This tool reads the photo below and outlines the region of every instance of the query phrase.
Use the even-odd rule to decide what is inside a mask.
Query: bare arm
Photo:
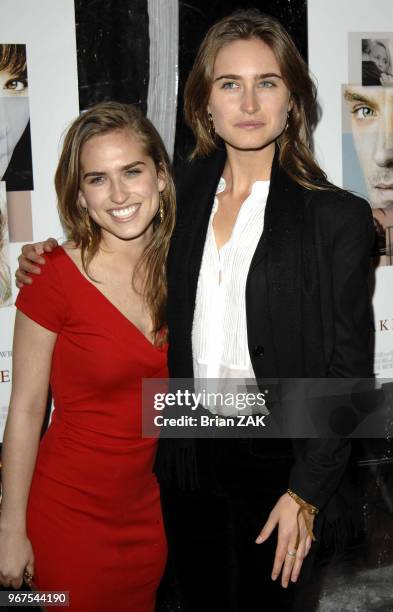
[[[15,323],[13,354],[13,381],[10,405],[4,436],[3,451],[3,489],[2,510],[0,518],[0,584],[17,588],[21,585],[23,573],[26,568],[33,575],[34,569],[34,559],[30,543],[26,533],[26,510],[29,492],[36,459],[42,425],[45,412],[52,356],[57,335],[34,322],[18,310]]]
[[[15,274],[16,280],[16,285],[19,289],[25,284],[31,284],[33,281],[29,274],[41,274],[40,265],[46,264],[45,259],[41,256],[45,252],[51,252],[58,244],[54,238],[49,238],[44,242],[40,242],[32,244],[28,244],[23,246],[21,255],[18,257],[19,266]]]

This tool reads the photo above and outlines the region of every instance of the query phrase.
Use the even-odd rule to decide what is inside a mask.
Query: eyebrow
[[[240,80],[242,79],[241,75],[231,74],[224,74],[226,75],[221,75],[215,79],[214,79],[213,83],[214,82],[218,81],[222,79],[227,79]],[[275,77],[281,79],[283,78],[279,74],[273,73],[262,73],[264,74],[257,75],[256,79],[263,79]]]
[[[120,169],[121,171],[125,171],[133,168],[139,165],[146,165],[146,163],[142,161],[136,161],[134,162],[121,167]],[[102,176],[106,174],[104,171],[90,171],[92,172],[85,173],[83,176],[83,180],[89,177],[93,177]]]
[[[344,97],[346,101],[351,102],[359,102],[367,104],[371,106],[378,106],[378,103],[370,98],[361,94],[354,92],[353,92],[346,90],[344,94]]]

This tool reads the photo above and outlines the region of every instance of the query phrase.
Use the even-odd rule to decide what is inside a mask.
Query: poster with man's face
[[[393,265],[393,72],[391,59],[393,50],[393,34],[384,34],[378,37],[375,33],[366,34],[351,34],[349,41],[349,74],[352,84],[344,85],[342,89],[343,111],[343,186],[363,196],[370,202],[377,231],[377,240],[374,251],[380,265]]]
[[[32,159],[29,118],[28,78],[26,56],[26,46],[22,44],[0,44],[0,180],[6,182],[6,191],[33,191]]]

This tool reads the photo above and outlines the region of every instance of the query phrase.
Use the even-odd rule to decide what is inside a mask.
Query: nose
[[[393,112],[390,108],[389,111],[381,115],[378,127],[378,130],[376,146],[374,154],[374,159],[376,164],[381,167],[391,166],[393,163]]]
[[[119,205],[124,204],[128,197],[128,193],[121,181],[122,180],[114,179],[111,184],[111,193],[110,195],[112,202]]]
[[[242,98],[241,103],[241,110],[248,114],[253,114],[258,111],[260,107],[259,102],[256,91],[254,86],[249,87],[245,87]]]

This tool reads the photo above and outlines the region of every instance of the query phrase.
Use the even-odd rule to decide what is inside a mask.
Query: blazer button
[[[263,357],[264,355],[264,348],[262,345],[258,345],[253,348],[253,355],[256,357]]]

